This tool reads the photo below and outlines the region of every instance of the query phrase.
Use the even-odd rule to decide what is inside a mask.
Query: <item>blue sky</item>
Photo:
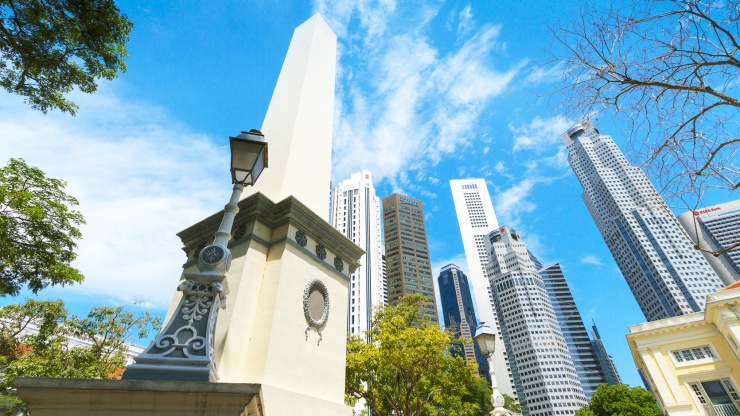
[[[629,325],[645,321],[580,197],[581,189],[569,166],[559,136],[573,123],[558,112],[558,99],[546,96],[554,88],[559,68],[544,65],[552,48],[546,23],[566,22],[576,14],[575,4],[540,1],[412,1],[318,0],[303,2],[266,1],[174,2],[119,1],[119,6],[135,23],[129,44],[128,71],[112,82],[103,82],[95,95],[71,94],[80,107],[77,118],[55,112],[45,115],[30,110],[18,97],[0,92],[0,160],[18,157],[69,183],[68,191],[80,200],[80,209],[87,218],[76,264],[87,277],[82,285],[44,290],[39,297],[64,299],[76,313],[98,304],[139,304],[164,315],[185,259],[175,233],[221,208],[230,194],[227,136],[260,127],[294,28],[319,10],[339,37],[333,166],[334,182],[362,169],[371,169],[380,198],[397,191],[424,200],[434,273],[450,262],[465,266],[448,180],[472,177],[486,177],[500,224],[514,227],[542,262],[560,262],[586,324],[595,320],[625,382],[640,385],[624,336]],[[621,121],[603,118],[595,122],[603,133],[611,134],[624,149]]]

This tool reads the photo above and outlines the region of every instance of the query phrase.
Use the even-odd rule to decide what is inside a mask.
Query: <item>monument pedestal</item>
[[[13,384],[20,398],[28,403],[28,410],[35,416],[77,416],[100,415],[121,416],[132,415],[183,416],[264,416],[259,395],[261,386],[254,384],[149,381],[58,379],[20,377],[16,379]]]

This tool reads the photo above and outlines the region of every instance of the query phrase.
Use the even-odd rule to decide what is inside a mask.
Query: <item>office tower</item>
[[[342,181],[332,191],[330,222],[332,226],[363,249],[365,253],[360,260],[360,266],[350,277],[348,321],[348,335],[361,335],[371,327],[373,310],[376,306],[384,304],[384,293],[381,228],[380,221],[380,201],[375,192],[370,172],[361,171]]]
[[[592,326],[592,335],[593,339],[591,342],[599,364],[602,373],[605,377],[606,383],[613,385],[622,384],[622,382],[612,358],[607,352],[601,338],[595,323]]]
[[[383,294],[383,304],[388,304],[388,300],[387,279],[387,266],[386,257],[384,253],[382,256],[382,266],[383,272],[382,270]],[[384,245],[383,248],[384,250]]]
[[[462,356],[469,362],[473,362],[477,364],[479,374],[488,379],[489,377],[486,357],[482,354],[473,338],[478,325],[467,277],[459,267],[452,264],[443,267],[438,277],[438,286],[443,319],[445,328],[454,332],[456,337],[462,337],[470,340],[469,346],[460,344]],[[452,352],[458,355],[458,350]]]
[[[586,398],[590,400],[599,385],[607,382],[605,375],[602,371],[597,356],[572,295],[561,267],[558,263],[543,267],[539,267],[538,272],[544,283],[572,359]]]
[[[486,268],[493,294],[498,316],[517,390],[519,402],[525,414],[532,416],[574,415],[577,410],[588,403],[557,316],[545,283],[520,236],[506,226],[487,234],[486,245],[491,259]]]
[[[484,179],[463,179],[450,181],[452,194],[468,267],[468,275],[476,311],[479,322],[484,323],[497,332],[496,345],[493,362],[499,388],[501,392],[516,398],[517,394],[502,335],[497,320],[493,298],[486,273],[486,265],[488,261],[488,255],[485,241],[489,232],[498,228],[498,224],[489,193]]]
[[[701,311],[704,307],[706,295],[716,291],[724,286],[702,255],[694,249],[690,240],[685,236],[676,219],[640,168],[629,164],[610,136],[599,134],[598,130],[587,121],[573,127],[561,136],[569,153],[568,159],[584,190],[582,197],[604,239],[646,318],[651,321]]]
[[[683,213],[676,217],[693,243],[698,245],[703,249],[715,252],[731,247],[736,244],[740,243],[740,200],[738,200]],[[726,286],[740,280],[740,246],[716,256],[707,252],[701,252]]]
[[[421,201],[413,198],[398,194],[393,194],[383,199],[383,210],[386,258],[387,264],[387,279],[388,301],[390,305],[396,305],[401,297],[410,294],[420,294],[426,296],[428,300],[423,307],[430,320],[434,322],[438,321],[426,232],[423,205]]]

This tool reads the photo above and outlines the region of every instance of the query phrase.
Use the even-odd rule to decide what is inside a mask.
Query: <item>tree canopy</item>
[[[354,405],[358,399],[363,399],[374,414],[402,414],[408,416],[437,415],[479,415],[479,405],[475,402],[481,395],[469,392],[476,378],[475,366],[466,366],[465,360],[448,352],[457,340],[434,324],[427,322],[421,307],[426,298],[420,295],[404,297],[395,307],[381,307],[376,313],[372,327],[368,332],[369,340],[355,336],[349,336],[347,348],[346,391],[348,403]],[[482,387],[477,383],[478,391]]]
[[[78,204],[76,199],[64,192],[66,184],[63,180],[49,178],[38,168],[29,166],[21,159],[10,159],[8,165],[0,169],[0,296],[16,295],[25,284],[34,293],[49,285],[62,285],[82,282],[84,278],[82,274],[69,264],[76,258],[76,242],[81,236],[78,226],[85,222],[81,213],[72,209]]]
[[[591,399],[588,406],[580,409],[576,412],[576,416],[611,416],[615,415],[624,416],[661,416],[661,411],[651,393],[641,387],[636,387],[630,388],[627,384],[615,385],[602,384],[597,389]]]
[[[151,330],[157,330],[161,324],[160,319],[146,312],[134,313],[121,307],[93,307],[86,316],[69,315],[62,301],[42,301],[30,299],[24,303],[8,305],[0,309],[0,366],[3,370],[0,376],[0,411],[14,415],[23,404],[10,388],[12,381],[20,376],[69,378],[118,378],[125,365],[125,344],[147,336]],[[89,344],[89,346],[72,346],[67,337],[73,337]]]
[[[740,68],[740,3],[736,0],[713,2],[698,0],[674,0],[607,2],[583,1],[578,18],[573,23],[550,28],[555,41],[553,64],[563,71],[562,85],[556,94],[566,98],[561,107],[571,119],[582,120],[608,113],[626,124],[633,154],[646,162],[645,166],[656,185],[666,196],[681,199],[692,208],[709,187],[740,188],[740,166],[737,152],[740,147],[740,89],[737,79]]]
[[[100,78],[113,79],[126,69],[127,50],[125,45],[134,24],[117,8],[113,0],[0,0],[0,85],[9,92],[21,95],[31,107],[45,113],[54,108],[74,115],[78,105],[65,98],[65,94],[76,88],[85,93],[94,93],[97,89],[96,80]]]

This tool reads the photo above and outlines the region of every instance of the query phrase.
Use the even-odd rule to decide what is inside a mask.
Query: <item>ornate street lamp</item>
[[[493,355],[495,351],[495,339],[496,335],[490,327],[482,324],[476,329],[475,340],[481,352],[486,356],[489,368],[489,373],[491,378],[492,392],[491,401],[494,407],[490,414],[496,416],[511,416],[511,411],[504,408],[504,398],[499,392],[497,383],[495,377],[495,371],[493,365]]]
[[[229,203],[225,206],[222,221],[212,244],[200,250],[197,261],[198,273],[184,273],[184,281],[177,287],[183,294],[176,310],[163,329],[145,351],[135,358],[135,363],[128,366],[122,377],[123,379],[146,380],[195,381],[217,381],[214,344],[214,334],[218,311],[226,307],[226,296],[228,288],[224,280],[232,259],[228,244],[235,217],[239,210],[238,203],[245,186],[253,185],[267,165],[267,144],[260,130],[253,129],[230,138],[232,182],[234,186]]]

